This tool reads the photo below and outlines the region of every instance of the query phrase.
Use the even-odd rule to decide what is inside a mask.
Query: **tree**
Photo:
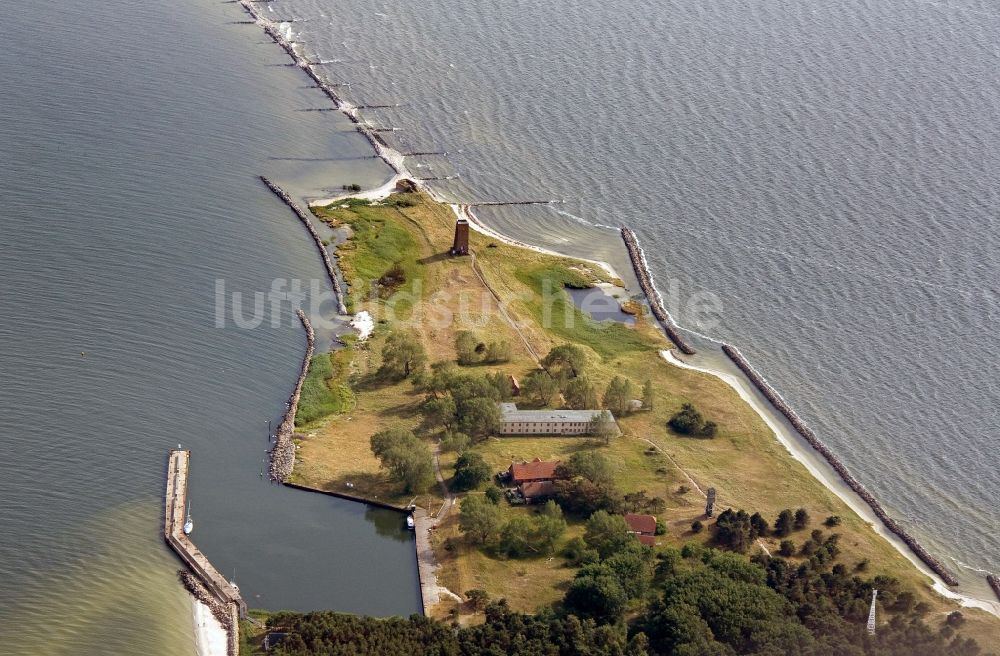
[[[768,533],[770,528],[767,521],[762,516],[759,512],[755,512],[750,517],[750,523],[757,536],[766,536]]]
[[[601,452],[596,450],[586,450],[573,453],[568,460],[557,467],[555,475],[559,478],[567,478],[582,477],[596,484],[603,485],[611,485],[614,480],[614,474],[610,464]]]
[[[491,597],[487,591],[480,589],[473,589],[465,592],[465,596],[470,606],[476,611],[481,611],[485,609]]]
[[[562,344],[551,349],[541,362],[542,366],[555,377],[558,371],[565,372],[567,379],[576,377],[582,374],[586,365],[586,354],[582,348],[574,344]]]
[[[634,539],[628,532],[628,528],[622,516],[618,515],[612,515],[603,510],[593,513],[586,523],[584,540],[590,548],[595,549],[602,558],[606,558],[627,546]]]
[[[452,490],[463,491],[473,489],[490,478],[491,471],[490,467],[479,453],[467,451],[459,456],[455,464],[455,471],[452,481]]]
[[[742,510],[735,512],[731,509],[727,509],[718,516],[715,527],[715,539],[717,543],[741,553],[745,552],[752,543],[756,536],[750,521],[750,515]]]
[[[435,398],[430,398],[422,405],[421,409],[426,421],[430,426],[435,427],[441,426],[445,428],[451,428],[455,422],[457,409],[454,399],[450,396],[442,396]]]
[[[541,512],[535,519],[535,531],[538,545],[540,550],[546,553],[551,553],[554,549],[556,544],[565,532],[567,526],[561,509],[554,501],[548,500]]]
[[[704,422],[702,415],[692,404],[686,403],[682,405],[681,410],[674,414],[668,422],[668,426],[675,432],[684,435],[696,434],[700,429]]]
[[[516,558],[524,556],[531,552],[537,552],[533,538],[534,529],[533,522],[527,517],[521,514],[517,514],[507,521],[501,530],[499,548],[506,556]]]
[[[784,537],[790,534],[794,520],[793,512],[789,509],[784,509],[779,514],[774,525],[774,535],[777,537]]]
[[[481,344],[477,336],[472,331],[460,331],[456,333],[455,346],[458,364],[467,365],[478,363],[481,359],[480,348]]]
[[[522,383],[522,393],[526,396],[535,400],[542,405],[549,405],[552,399],[558,391],[558,386],[556,382],[547,371],[540,369],[533,371],[526,376]]]
[[[496,402],[487,398],[472,398],[462,403],[459,409],[459,426],[462,431],[472,436],[481,438],[499,432],[502,427],[503,421],[502,414]]]
[[[608,410],[603,410],[591,419],[589,428],[589,432],[600,439],[604,440],[605,444],[610,444],[610,439],[618,434],[617,426],[611,414]]]
[[[598,401],[596,389],[589,379],[585,374],[568,381],[563,394],[569,408],[578,410],[593,409],[598,406]]]
[[[566,512],[585,517],[599,510],[612,512],[621,510],[622,502],[620,496],[613,487],[606,485],[598,485],[582,477],[576,477],[570,480],[556,480],[554,486],[554,496],[556,501]]]
[[[501,512],[497,505],[493,504],[482,495],[469,495],[460,502],[459,528],[469,539],[480,544],[484,544],[490,541],[495,537],[500,526],[501,518]]]
[[[374,434],[370,439],[371,451],[380,461],[382,467],[388,470],[394,479],[403,482],[405,493],[413,493],[423,491],[433,478],[433,456],[425,443],[414,436],[411,431],[400,428],[391,428]]]
[[[416,371],[423,369],[427,361],[425,349],[414,334],[397,331],[389,334],[382,350],[382,365],[379,370],[380,374],[392,379],[398,380],[406,378]]]
[[[629,403],[633,395],[631,382],[624,378],[616,375],[610,382],[603,397],[603,406],[620,417],[628,413],[629,409]]]
[[[649,411],[653,409],[654,405],[654,397],[651,379],[647,379],[643,385],[642,399],[643,405],[643,409]]]
[[[638,598],[644,595],[648,588],[652,575],[651,564],[648,552],[636,541],[629,543],[629,547],[616,553],[603,561],[602,566],[606,568],[620,584],[629,598]]]
[[[779,549],[779,554],[784,557],[790,557],[795,554],[796,548],[794,542],[790,540],[786,539],[780,542]]]
[[[623,615],[628,599],[626,594],[621,585],[609,573],[595,576],[591,575],[580,576],[572,581],[563,601],[564,607],[570,612],[585,618],[593,619],[603,622],[611,622],[617,620]]]
[[[441,441],[441,450],[458,453],[462,453],[469,447],[470,439],[468,435],[460,432],[447,431]]]
[[[795,511],[793,529],[799,530],[805,528],[809,524],[810,518],[807,510],[803,508],[800,508]]]

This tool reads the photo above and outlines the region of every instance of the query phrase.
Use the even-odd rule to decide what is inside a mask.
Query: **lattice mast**
[[[873,593],[867,625],[867,630],[870,635],[875,635],[876,621],[876,605],[877,589],[873,589]]]

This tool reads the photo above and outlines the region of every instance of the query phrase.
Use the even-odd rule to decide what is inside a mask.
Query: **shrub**
[[[499,504],[503,497],[503,493],[501,489],[494,486],[490,486],[485,492],[485,496],[489,501],[495,505]]]
[[[780,541],[779,552],[780,555],[786,557],[790,557],[795,554],[796,548],[794,542],[788,539]]]
[[[694,520],[691,525],[691,531],[696,534],[701,533],[704,527],[703,523],[699,520]]]
[[[824,525],[828,527],[835,527],[840,525],[842,521],[840,517],[836,515],[831,515],[824,520]]]
[[[792,529],[794,520],[794,516],[791,510],[785,509],[780,512],[774,524],[774,535],[778,537],[783,537],[789,535]]]
[[[717,432],[717,426],[714,422],[706,421],[700,412],[691,403],[685,403],[679,411],[672,416],[668,423],[668,427],[676,433],[683,435],[698,436],[706,437],[710,438],[715,436]]]

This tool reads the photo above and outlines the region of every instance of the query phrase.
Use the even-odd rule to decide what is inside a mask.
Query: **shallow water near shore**
[[[392,174],[337,113],[299,111],[323,100],[256,27],[231,24],[244,18],[237,5],[199,0],[158,3],[69,1],[58,3],[13,3],[0,10],[8,28],[0,110],[0,190],[2,302],[0,306],[0,406],[4,411],[6,454],[0,465],[0,654],[191,654],[194,650],[190,600],[175,578],[179,564],[160,540],[166,452],[179,443],[192,450],[191,495],[195,542],[227,577],[234,574],[251,607],[340,610],[385,615],[420,610],[413,542],[399,518],[355,504],[271,485],[258,476],[267,445],[267,421],[278,422],[305,348],[303,330],[286,303],[254,330],[216,326],[216,279],[230,292],[268,292],[273,279],[325,279],[315,248],[295,217],[255,178],[265,173],[302,198],[331,195],[347,182],[377,186]]]
[[[1000,15],[988,2],[861,2],[616,3],[587,1],[570,11],[557,4],[286,0],[281,11],[303,20],[292,27],[309,56],[333,62],[322,69],[331,79],[350,82],[348,97],[358,105],[400,105],[366,112],[375,124],[401,129],[386,135],[401,151],[446,152],[407,161],[445,197],[458,202],[552,199],[557,205],[476,208],[485,224],[516,239],[609,263],[632,281],[615,227],[624,222],[635,229],[669,309],[681,325],[737,345],[900,522],[961,578],[964,588],[989,597],[981,572],[1000,570],[1000,472],[997,468],[1000,386],[989,363],[996,359],[1000,236],[994,218],[1000,162],[1000,84],[994,74]],[[697,291],[714,293],[724,308],[717,321],[702,321],[689,301]]]

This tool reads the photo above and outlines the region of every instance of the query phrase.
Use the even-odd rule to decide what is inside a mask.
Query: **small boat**
[[[408,514],[406,517],[406,525],[407,529],[412,530],[414,530],[415,526],[413,516]]]
[[[193,520],[190,513],[190,503],[189,501],[186,519],[183,526],[183,531],[185,535],[189,535],[193,530],[194,527]]]

